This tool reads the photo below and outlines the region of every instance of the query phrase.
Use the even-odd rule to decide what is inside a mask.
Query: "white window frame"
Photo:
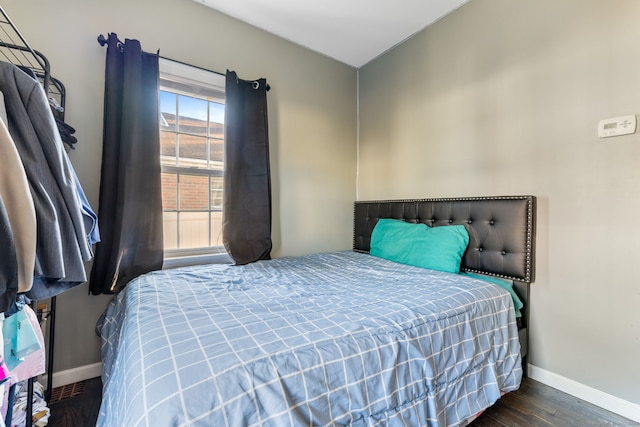
[[[164,58],[159,58],[159,64],[161,81],[160,90],[162,90],[162,80],[169,80],[193,87],[191,92],[186,91],[181,93],[169,88],[170,92],[191,96],[198,93],[199,88],[210,88],[223,93],[225,89],[225,76],[217,73]],[[170,268],[188,265],[212,263],[228,263],[232,261],[222,245],[208,247],[180,249],[165,249],[163,268]],[[175,172],[182,169],[178,166],[169,166],[161,165],[162,172]],[[215,101],[225,101],[222,99],[208,99]],[[209,187],[208,192],[212,192]]]

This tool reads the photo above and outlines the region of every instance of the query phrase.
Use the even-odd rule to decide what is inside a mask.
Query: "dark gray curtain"
[[[90,293],[97,294],[117,293],[132,279],[139,275],[162,267],[163,257],[163,237],[159,149],[159,78],[158,55],[142,52],[139,41],[126,39],[124,43],[119,41],[116,34],[110,33],[108,39],[105,78],[103,148],[98,217],[100,222],[101,242],[96,245],[94,261],[90,278]]]
[[[236,264],[240,265],[270,258],[272,246],[271,235],[271,219],[272,215],[266,93],[269,89],[265,79],[246,81],[238,78],[235,72],[227,70],[226,79],[225,104],[225,159],[224,182],[223,221],[222,235],[225,248]]]

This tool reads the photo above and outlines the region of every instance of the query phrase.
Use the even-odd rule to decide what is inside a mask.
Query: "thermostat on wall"
[[[637,119],[635,114],[633,115],[627,115],[608,119],[600,120],[598,126],[598,137],[603,138],[631,134],[636,133],[637,123]]]

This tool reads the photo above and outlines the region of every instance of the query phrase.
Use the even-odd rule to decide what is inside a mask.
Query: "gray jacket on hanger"
[[[0,91],[4,94],[9,130],[24,166],[33,200],[37,224],[37,236],[34,285],[28,295],[32,299],[47,298],[86,281],[84,262],[92,258],[82,216],[82,210],[73,174],[72,166],[65,152],[46,96],[40,83],[10,63],[0,62]]]

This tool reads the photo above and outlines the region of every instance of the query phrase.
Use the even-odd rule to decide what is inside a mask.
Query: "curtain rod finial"
[[[107,39],[103,36],[105,35],[100,34],[97,38],[98,43],[102,46],[105,46],[103,45],[107,44]]]

